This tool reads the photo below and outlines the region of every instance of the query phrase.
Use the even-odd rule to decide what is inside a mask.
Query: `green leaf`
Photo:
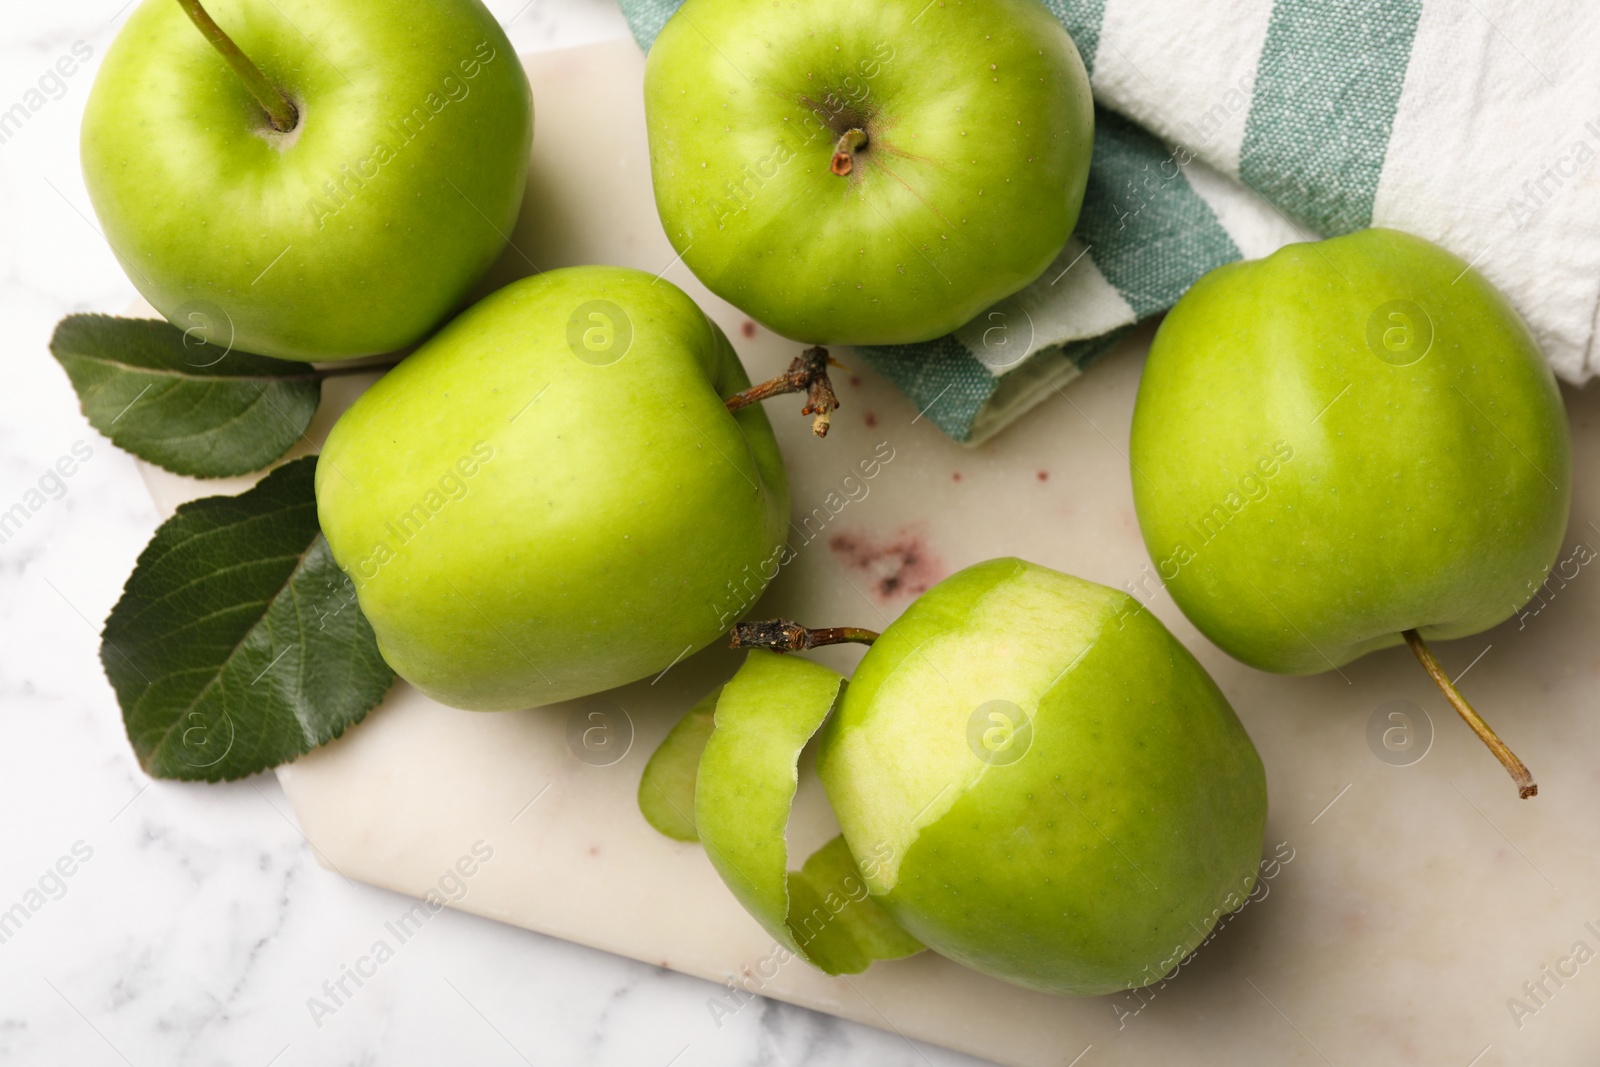
[[[213,343],[197,328],[185,331],[161,320],[137,320],[98,315],[73,315],[59,322],[49,346],[79,394],[82,411],[93,427],[121,448],[177,474],[199,477],[236,476],[263,469],[282,456],[305,432],[319,403],[321,374],[308,365],[229,350],[218,337]]]
[[[638,805],[647,822],[660,833],[675,840],[693,842],[699,839],[694,817],[695,807],[695,784],[701,755],[713,729],[713,715],[722,687],[719,686],[693,706],[674,727],[652,755],[643,772],[638,792]]]
[[[160,527],[140,558],[104,628],[100,658],[120,704],[130,741],[143,768],[154,777],[216,781],[240,778],[291,760],[343,733],[381,699],[395,676],[382,659],[349,579],[338,569],[318,525],[313,487],[315,456],[283,464],[243,495],[207,497],[184,505]]]

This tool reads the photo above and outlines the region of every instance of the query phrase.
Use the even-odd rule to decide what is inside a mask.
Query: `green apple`
[[[1565,416],[1556,383],[1530,332],[1504,298],[1475,269],[1424,239],[1391,230],[1373,229],[1317,243],[1293,244],[1262,260],[1224,266],[1203,277],[1168,314],[1154,340],[1138,393],[1131,434],[1134,499],[1144,540],[1162,580],[1188,618],[1223,650],[1253,667],[1284,673],[1323,672],[1405,639],[1456,638],[1482,631],[1512,616],[1543,582],[1558,553],[1569,509],[1571,457]]]
[[[473,306],[377,382],[339,420],[329,435],[317,468],[318,515],[334,557],[352,580],[386,661],[414,686],[445,704],[476,710],[522,709],[580,696],[655,674],[728,630],[723,608],[728,582],[770,578],[787,530],[788,483],[770,425],[758,406],[730,412],[724,401],[749,383],[727,338],[681,290],[646,273],[608,266],[549,271],[511,284]]]
[[[878,638],[861,662],[822,740],[817,769],[854,855],[887,857],[863,870],[873,894],[900,925],[932,949],[984,973],[1048,992],[1097,995],[1157,981],[1205,939],[1218,918],[1243,904],[1259,868],[1267,806],[1264,770],[1249,737],[1207,673],[1156,618],[1126,594],[1014,558],[968,567],[925,593]]]
[[[875,640],[859,631],[798,631],[798,642],[760,642],[796,650],[838,639],[873,641],[821,736],[817,769],[869,897],[920,944],[986,974],[1046,992],[1093,996],[1159,981],[1205,939],[1219,918],[1244,904],[1258,871],[1267,807],[1263,766],[1241,723],[1205,671],[1156,618],[1126,594],[1016,559],[998,559],[958,572],[921,596]],[[794,755],[827,714],[839,682],[815,663],[780,675],[767,652],[754,652],[721,694],[696,781],[693,812],[699,838],[729,887],[776,936],[829,925],[807,899],[782,908],[772,857],[782,857],[784,817],[794,789]],[[887,959],[907,948],[878,937],[856,953]]]
[[[106,237],[140,293],[162,313],[239,349],[288,359],[335,360],[398,349],[420,341],[456,309],[502,249],[520,208],[532,135],[532,104],[526,77],[502,29],[479,0],[417,0],[401,12],[379,0],[209,0],[209,14],[194,0],[144,0],[108,50],[87,104],[80,143],[85,182]],[[211,15],[224,34],[214,42],[200,31]]]
[[[1093,113],[1087,73],[1072,41],[1046,6],[1034,0],[806,0],[687,0],[666,25],[648,53],[645,94],[655,197],[665,230],[686,264],[709,289],[784,336],[811,343],[892,344],[926,340],[948,333],[1038,277],[1062,249],[1079,215],[1092,147]]]

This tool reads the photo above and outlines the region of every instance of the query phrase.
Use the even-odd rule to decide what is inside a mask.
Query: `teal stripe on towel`
[[[1240,177],[1279,207],[1323,235],[1342,234],[1370,225],[1374,200],[1421,11],[1421,0],[1277,0],[1269,23],[1241,151]]]
[[[921,414],[958,442],[968,440],[974,421],[999,384],[999,380],[951,334],[928,342],[906,345],[861,347],[854,350],[875,370],[888,378],[916,405]]]
[[[1109,283],[1118,290],[1140,319],[1170,307],[1197,278],[1217,266],[1239,259],[1242,255],[1209,206],[1191,187],[1176,157],[1152,135],[1114,113],[1097,107],[1094,149],[1088,187],[1076,233]]]
[[[619,5],[637,42],[647,53],[656,36],[684,0],[619,0]]]

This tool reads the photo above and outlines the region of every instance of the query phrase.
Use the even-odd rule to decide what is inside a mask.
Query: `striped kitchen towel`
[[[1580,384],[1596,374],[1600,272],[1600,4],[1586,0],[1042,0],[1070,31],[1092,75],[1097,124],[1089,185],[1077,232],[1055,264],[1036,282],[949,336],[922,344],[859,349],[864,360],[896,383],[952,439],[978,444],[1077,376],[1128,327],[1171,306],[1201,274],[1227,261],[1264,255],[1286,243],[1382,224],[1434,239],[1471,263],[1506,293],[1530,324],[1559,377]],[[639,43],[647,48],[681,0],[619,0]]]

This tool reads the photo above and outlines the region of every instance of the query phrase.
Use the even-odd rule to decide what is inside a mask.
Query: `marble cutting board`
[[[1600,767],[1596,766],[1600,604],[1600,447],[1600,394],[1567,392],[1576,456],[1574,511],[1561,573],[1519,619],[1436,650],[1486,716],[1534,769],[1542,795],[1525,803],[1402,648],[1369,657],[1335,674],[1293,680],[1257,673],[1228,659],[1198,635],[1159,589],[1136,531],[1125,451],[1134,392],[1149,332],[1129,339],[1085,377],[977,452],[951,443],[887,383],[867,373],[837,375],[843,404],[830,437],[818,442],[786,399],[768,405],[791,472],[797,554],[756,610],[816,624],[882,626],[939,577],[991,556],[1017,555],[1111,585],[1132,587],[1202,660],[1234,704],[1266,761],[1271,801],[1263,889],[1174,977],[1139,993],[1075,1001],[1026,992],[927,954],[831,979],[798,962],[775,966],[773,942],[725,890],[699,848],[660,838],[638,816],[634,796],[644,761],[681,711],[737,667],[737,655],[717,647],[686,658],[656,678],[579,702],[519,713],[476,714],[440,707],[403,684],[346,737],[276,772],[321,863],[345,875],[420,898],[432,891],[461,909],[707,979],[707,1011],[664,1036],[663,1058],[686,1066],[749,996],[717,988],[724,983],[1019,1067],[1197,1062],[1492,1065],[1593,1063],[1600,1042],[1600,894]],[[593,261],[657,271],[686,290],[725,328],[755,379],[778,372],[798,350],[706,292],[676,258],[657,221],[650,187],[637,46],[622,40],[525,57],[538,108],[533,163],[522,219],[484,292],[532,270]],[[815,778],[803,780],[791,831],[791,855],[804,856],[835,831]],[[244,489],[251,479],[199,483],[144,466],[145,479],[164,515],[187,498]],[[302,453],[373,378],[332,379]],[[1379,739],[1397,709],[1412,726],[1410,745],[1396,754]],[[477,845],[494,853],[457,881],[447,875]],[[817,657],[848,671],[860,652],[827,648]],[[858,462],[877,457],[876,477],[861,478]]]

